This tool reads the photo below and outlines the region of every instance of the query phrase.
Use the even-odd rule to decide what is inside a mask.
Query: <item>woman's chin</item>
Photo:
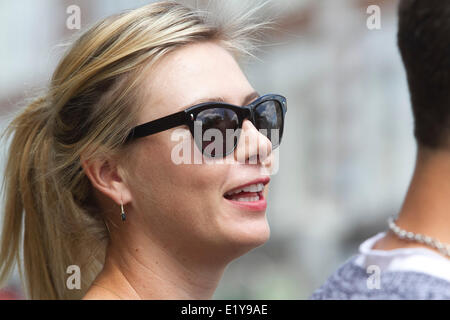
[[[268,241],[270,237],[270,228],[267,219],[265,209],[259,210],[249,210],[235,206],[231,206],[227,203],[225,208],[215,213],[216,221],[215,219],[213,235],[223,248],[227,248],[226,251],[231,250],[231,255],[235,258],[253,249],[262,245]]]
[[[254,221],[251,223],[236,225],[231,230],[227,230],[227,238],[229,242],[233,247],[236,250],[242,251],[242,254],[250,250],[260,246],[267,242],[270,237],[270,228],[268,224],[266,219],[263,221]]]

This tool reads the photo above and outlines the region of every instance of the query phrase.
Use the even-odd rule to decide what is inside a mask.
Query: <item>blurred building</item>
[[[258,53],[262,61],[254,61],[244,67],[250,81],[259,93],[279,93],[288,97],[288,110],[283,143],[280,148],[280,169],[271,182],[267,213],[271,228],[271,238],[268,243],[233,262],[228,268],[214,298],[221,299],[305,299],[337,267],[356,252],[360,242],[378,232],[386,229],[386,218],[397,213],[405,194],[414,165],[415,147],[412,132],[412,119],[405,75],[396,45],[396,1],[328,0],[284,0],[274,2],[268,14],[275,16],[281,30],[268,35],[269,43]],[[3,45],[0,54],[0,114],[3,126],[19,101],[47,82],[64,48],[63,43],[76,33],[65,27],[67,6],[75,4],[81,8],[83,28],[103,17],[127,8],[132,8],[151,2],[134,0],[110,1],[65,0],[19,1],[0,0],[0,40]],[[381,29],[369,30],[366,24],[368,18],[367,7],[374,4],[381,8]],[[19,283],[16,277],[11,284]]]

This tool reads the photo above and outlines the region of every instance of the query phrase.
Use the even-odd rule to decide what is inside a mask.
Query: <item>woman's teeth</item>
[[[257,197],[245,197],[237,198],[236,201],[257,201],[259,200],[259,196],[255,196]]]
[[[227,192],[225,195],[229,196],[243,192],[261,192],[264,188],[264,184],[260,183],[256,184],[249,185],[240,189],[237,189],[233,191]]]
[[[260,200],[260,196],[259,192],[263,191],[264,187],[264,184],[260,183],[257,184],[249,185],[245,187],[231,191],[226,193],[225,196],[226,197],[235,201],[243,201],[245,202],[256,201]],[[254,193],[252,194],[246,194],[238,195],[241,193]]]

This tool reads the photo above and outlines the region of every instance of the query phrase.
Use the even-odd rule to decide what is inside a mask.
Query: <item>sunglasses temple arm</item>
[[[185,111],[180,111],[182,112],[175,113],[153,121],[148,122],[133,128],[126,140],[127,141],[138,138],[143,137],[150,135],[170,129],[187,123],[187,115]]]

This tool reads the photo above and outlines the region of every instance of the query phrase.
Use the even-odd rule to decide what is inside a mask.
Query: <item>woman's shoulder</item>
[[[110,291],[105,288],[100,287],[95,285],[92,285],[86,293],[82,299],[83,300],[121,300],[122,298]]]

